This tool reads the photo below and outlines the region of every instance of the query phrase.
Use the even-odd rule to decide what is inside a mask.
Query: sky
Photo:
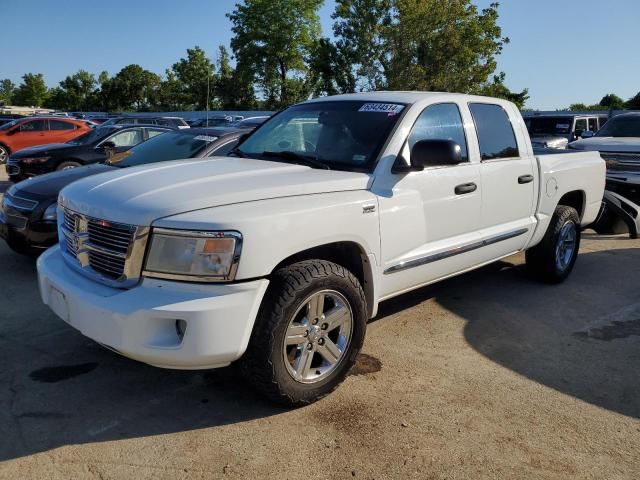
[[[9,78],[17,84],[25,72],[43,73],[48,86],[54,86],[67,75],[82,68],[96,74],[103,70],[115,75],[125,64],[136,63],[160,75],[186,53],[186,49],[199,44],[213,59],[220,44],[228,45],[231,37],[230,23],[224,14],[233,10],[236,0],[112,0],[108,1],[64,0],[0,0],[0,18],[5,46],[0,64],[0,79]],[[542,109],[562,108],[576,102],[597,103],[606,93],[615,93],[627,100],[640,91],[640,55],[638,51],[640,16],[640,0],[501,0],[499,24],[511,41],[498,60],[498,70],[507,73],[507,85],[513,90],[528,88],[531,97],[526,107]],[[325,35],[331,36],[333,0],[326,0],[320,14]],[[473,0],[478,6],[485,7],[494,0]]]

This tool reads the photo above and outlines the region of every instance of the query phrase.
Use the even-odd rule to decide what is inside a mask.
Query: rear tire
[[[526,264],[529,271],[535,278],[546,283],[559,283],[565,280],[571,272],[577,259],[581,236],[579,215],[576,210],[570,206],[559,205],[556,209],[544,237],[540,243],[526,252]]]
[[[276,271],[260,308],[248,349],[242,360],[243,370],[253,386],[272,400],[289,407],[295,407],[310,404],[322,398],[337,388],[353,365],[364,341],[367,319],[366,298],[358,280],[351,272],[339,265],[325,260],[310,260],[297,263]]]
[[[58,171],[66,170],[76,168],[81,166],[82,165],[78,162],[72,161],[64,161],[59,164],[56,169]]]

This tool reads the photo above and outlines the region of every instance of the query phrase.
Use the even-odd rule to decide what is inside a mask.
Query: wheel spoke
[[[343,325],[345,321],[350,320],[351,316],[349,309],[343,305],[339,304],[328,312],[325,317],[325,321],[328,325],[327,331],[331,331]]]
[[[307,316],[310,321],[319,318],[323,313],[324,307],[324,303],[325,295],[322,293],[318,293],[312,297],[307,306]]]
[[[298,379],[304,379],[307,375],[310,369],[313,358],[315,351],[304,348],[301,352],[297,360],[294,368],[295,372],[295,377]]]
[[[325,341],[323,345],[319,345],[317,351],[328,363],[332,365],[336,363],[339,359],[342,353],[342,352],[334,342],[328,338],[325,338]]]
[[[291,324],[287,330],[286,345],[297,345],[306,342],[306,335],[308,331],[308,327],[305,325],[297,325]]]

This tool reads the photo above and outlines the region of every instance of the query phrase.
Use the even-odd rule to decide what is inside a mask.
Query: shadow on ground
[[[464,337],[472,347],[493,361],[534,381],[586,402],[635,418],[640,418],[640,273],[640,248],[630,248],[581,254],[572,276],[563,285],[542,285],[529,279],[524,265],[514,265],[508,262],[499,262],[479,270],[389,301],[381,307],[381,318],[431,298],[448,310],[466,321]]]
[[[118,356],[87,339],[57,319],[40,303],[33,261],[12,254],[2,246],[0,250],[0,278],[4,287],[0,290],[0,384],[4,387],[0,393],[0,461],[20,457],[66,445],[166,434],[235,423],[282,413],[281,409],[261,399],[247,385],[234,367],[208,372],[182,372],[157,369]],[[573,277],[561,286],[542,286],[528,279],[522,268],[503,262],[384,303],[377,322],[394,313],[434,297],[442,306],[468,321],[464,333],[469,344],[488,358],[532,380],[582,400],[632,417],[640,417],[640,355],[638,331],[625,322],[640,319],[637,279],[623,278],[619,272],[633,272],[640,259],[638,248],[582,254]],[[618,335],[599,337],[598,330],[616,325],[614,321],[624,324]]]

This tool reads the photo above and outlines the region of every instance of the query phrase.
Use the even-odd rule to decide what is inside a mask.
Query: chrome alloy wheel
[[[316,383],[326,378],[343,360],[351,342],[353,327],[353,314],[350,304],[344,296],[335,290],[323,290],[313,294],[303,302],[289,322],[283,344],[283,353],[285,365],[290,375],[298,382],[308,384]]]
[[[566,270],[571,263],[573,257],[576,249],[577,237],[576,225],[572,222],[567,222],[562,227],[558,236],[555,252],[555,261],[557,269],[562,272],[562,271]]]
[[[5,164],[9,156],[8,151],[2,146],[0,146],[0,164]]]

